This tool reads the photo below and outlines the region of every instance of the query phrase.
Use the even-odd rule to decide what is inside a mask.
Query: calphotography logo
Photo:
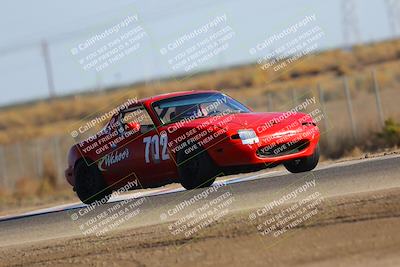
[[[125,150],[121,152],[117,151],[111,152],[113,153],[108,154],[99,160],[98,165],[99,170],[104,171],[106,171],[108,167],[119,162],[128,158],[130,153],[129,149],[127,147]]]

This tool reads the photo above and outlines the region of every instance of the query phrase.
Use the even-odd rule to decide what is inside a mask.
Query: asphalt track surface
[[[286,171],[265,170],[261,172],[231,177],[226,177],[216,183],[224,186],[218,188],[218,194],[228,192],[236,198],[230,207],[230,212],[234,213],[259,208],[304,184],[307,181],[315,180],[315,186],[314,190],[319,192],[325,197],[341,196],[353,193],[367,192],[400,187],[400,155],[392,155],[374,158],[348,161],[319,166],[312,172],[297,174],[291,174]],[[116,229],[132,229],[140,227],[175,221],[184,216],[192,210],[200,207],[209,200],[210,197],[197,200],[192,204],[179,212],[172,212],[179,204],[202,194],[207,188],[188,191],[176,186],[124,195],[114,199],[109,203],[97,207],[84,215],[85,205],[78,203],[73,203],[44,210],[35,211],[31,213],[6,216],[0,217],[0,247],[38,242],[46,240],[85,236],[80,226],[115,206],[122,201],[137,201],[144,200],[140,207],[140,213],[125,222]]]

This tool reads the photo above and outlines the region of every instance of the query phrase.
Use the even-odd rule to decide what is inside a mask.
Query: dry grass
[[[41,179],[24,178],[17,181],[15,190],[11,190],[6,188],[0,188],[0,216],[15,212],[22,212],[26,209],[41,208],[53,205],[57,203],[62,203],[74,201],[79,201],[70,187],[64,186],[55,188],[47,179]]]

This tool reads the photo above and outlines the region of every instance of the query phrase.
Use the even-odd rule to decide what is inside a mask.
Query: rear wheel
[[[178,152],[177,159],[178,167],[178,171],[180,178],[180,182],[183,187],[188,190],[204,187],[208,187],[212,185],[216,178],[219,173],[218,168],[214,163],[208,153],[201,148],[199,148],[191,153],[187,154],[183,151]]]
[[[314,152],[311,156],[306,157],[284,162],[284,165],[287,170],[292,173],[297,173],[309,171],[313,170],[317,165],[319,160],[319,154],[320,156],[319,150],[319,146],[317,146]]]
[[[85,161],[81,161],[76,164],[75,170],[75,186],[76,192],[79,198],[82,202],[86,204],[90,204],[96,201],[100,201],[101,203],[105,203],[110,199],[111,191],[107,187],[103,177],[101,173],[95,164],[88,165]]]

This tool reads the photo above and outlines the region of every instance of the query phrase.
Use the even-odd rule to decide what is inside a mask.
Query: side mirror
[[[136,132],[140,130],[140,124],[137,122],[128,122],[127,125],[130,131],[131,130],[132,130]]]

